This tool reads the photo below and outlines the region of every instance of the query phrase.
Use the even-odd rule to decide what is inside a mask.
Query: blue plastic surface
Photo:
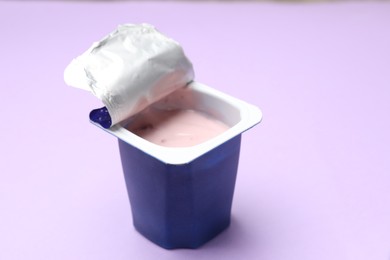
[[[90,112],[89,116],[90,120],[102,126],[102,127],[107,129],[111,127],[112,122],[111,117],[106,107],[102,107],[102,108],[95,109]]]
[[[213,238],[229,226],[232,202],[239,158],[241,135],[238,135],[191,162],[183,165],[173,165],[162,162],[140,150],[119,139],[119,145],[122,164],[135,227],[140,233],[153,242],[160,246],[168,249],[179,248],[197,248]]]

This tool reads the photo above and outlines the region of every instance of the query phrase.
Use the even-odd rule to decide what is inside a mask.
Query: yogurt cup
[[[101,40],[95,43],[85,52],[73,60],[64,71],[64,79],[68,85],[90,91],[105,104],[104,108],[94,110],[89,114],[92,123],[118,138],[121,159],[135,228],[148,239],[164,248],[197,248],[217,235],[230,225],[231,208],[239,158],[241,134],[261,121],[262,115],[258,108],[200,83],[194,81],[194,71],[191,63],[178,43],[172,39],[162,34],[150,24],[126,24],[119,27]],[[208,114],[229,126],[228,130],[204,142],[188,147],[164,147],[148,141],[127,130],[143,110],[152,108],[161,109],[189,109]]]
[[[197,248],[216,236],[229,226],[232,202],[238,165],[240,148],[241,134],[260,122],[262,118],[262,112],[256,107],[198,82],[193,81],[185,87],[191,93],[183,99],[178,98],[181,90],[174,92],[151,106],[179,109],[192,109],[207,113],[230,126],[225,132],[205,142],[189,147],[165,147],[149,142],[126,129],[133,119],[132,117],[107,129],[91,121],[95,125],[118,138],[121,160],[128,194],[131,206],[134,226],[142,235],[159,246],[169,249],[178,248]]]

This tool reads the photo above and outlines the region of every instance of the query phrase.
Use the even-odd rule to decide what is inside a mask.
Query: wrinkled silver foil
[[[181,46],[175,41],[158,32],[151,24],[125,24],[120,26],[114,31],[100,41],[95,43],[85,52],[70,63],[65,70],[64,75],[65,81],[68,85],[90,91],[105,104],[110,114],[113,125],[125,120],[165,96],[180,88],[185,86],[194,79],[194,71],[191,63],[185,55]]]

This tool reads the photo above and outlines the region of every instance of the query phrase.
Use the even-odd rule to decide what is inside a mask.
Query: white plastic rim
[[[167,164],[179,165],[189,163],[204,154],[251,128],[260,122],[262,118],[262,113],[260,109],[255,106],[216,90],[203,84],[196,82],[191,82],[188,87],[200,95],[204,95],[205,99],[202,99],[204,103],[199,105],[206,107],[211,107],[227,118],[234,115],[227,114],[226,108],[229,108],[230,112],[234,112],[238,117],[233,126],[221,134],[209,140],[194,146],[186,147],[165,147],[150,142],[134,134],[125,128],[123,124],[117,124],[108,129],[104,129],[99,125],[93,122],[90,122],[125,142],[133,146],[155,158]]]

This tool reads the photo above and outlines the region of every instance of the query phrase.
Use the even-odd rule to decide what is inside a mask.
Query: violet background
[[[390,116],[390,2],[293,3],[149,2],[120,2],[0,2],[0,80],[2,105],[0,147],[0,259],[176,259],[349,260],[390,260]],[[194,65],[197,80],[260,107],[264,114],[263,122],[244,134],[230,228],[198,250],[164,250],[146,240],[134,230],[118,152],[116,139],[88,123],[88,111],[101,105],[91,94],[65,86],[63,79],[63,70],[70,60],[120,24],[146,22],[156,25],[159,30],[180,42]]]

